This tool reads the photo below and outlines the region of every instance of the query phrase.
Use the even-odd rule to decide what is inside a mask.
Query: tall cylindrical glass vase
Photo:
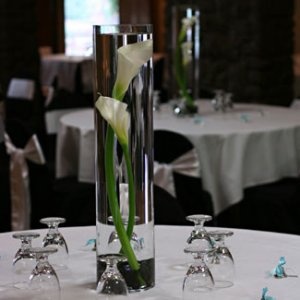
[[[153,90],[152,41],[152,25],[105,25],[94,26],[93,39],[95,78],[95,91],[96,187],[97,271],[98,281],[105,268],[105,257],[110,254],[122,254],[126,260],[118,262],[118,268],[126,281],[129,291],[137,291],[147,289],[154,286],[154,227],[153,204],[153,117],[152,94]]]
[[[173,0],[174,4],[170,6],[169,19],[171,33],[169,36],[169,56],[170,62],[169,71],[170,83],[169,81],[170,97],[173,99],[178,99],[183,113],[197,113],[197,106],[194,101],[199,98],[200,58],[200,12],[199,5],[191,1],[178,2]]]

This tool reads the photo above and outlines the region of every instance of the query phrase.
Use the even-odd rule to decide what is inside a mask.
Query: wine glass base
[[[220,280],[215,280],[215,287],[216,289],[223,288],[228,288],[233,286],[233,282],[232,281]]]

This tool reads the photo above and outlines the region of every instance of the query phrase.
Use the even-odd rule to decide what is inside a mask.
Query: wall
[[[39,75],[39,61],[37,47],[37,39],[35,19],[36,20],[35,0],[1,0],[0,3],[0,84],[4,92],[6,91],[9,81],[11,77],[23,77],[32,78],[38,80]]]
[[[293,99],[293,63],[292,59],[293,53],[293,2],[277,0],[245,0],[241,1],[231,0],[200,0],[196,1],[186,0],[184,2],[199,3],[201,15],[200,19],[201,28],[200,87],[205,90],[224,89],[233,93],[235,102],[257,102],[288,106]],[[183,4],[181,0],[168,0],[167,16],[172,4]]]

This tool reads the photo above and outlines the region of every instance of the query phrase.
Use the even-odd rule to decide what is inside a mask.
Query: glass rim
[[[111,34],[132,33],[152,33],[153,29],[153,24],[149,23],[144,23],[138,24],[140,23],[134,24],[128,24],[124,23],[126,24],[113,24],[93,25],[93,27],[94,33],[99,34]]]

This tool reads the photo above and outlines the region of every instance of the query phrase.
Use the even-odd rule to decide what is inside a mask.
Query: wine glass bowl
[[[227,230],[218,230],[214,231],[210,231],[209,234],[212,238],[214,242],[215,251],[212,256],[210,256],[208,263],[210,269],[213,275],[215,280],[215,284],[216,288],[223,288],[232,286],[234,281],[235,273],[234,259],[228,247],[226,246],[224,241],[226,237],[232,236],[234,232]]]
[[[207,255],[211,255],[215,251],[213,248],[203,249],[200,248],[196,245],[188,245],[184,250],[185,253],[189,253],[193,255],[194,261],[190,264],[183,282],[183,299],[185,300],[200,299],[201,295],[205,293],[210,293],[214,288],[214,279],[212,274],[205,261]]]
[[[187,240],[188,245],[189,244],[197,244],[200,248],[205,249],[213,248],[213,242],[211,238],[204,227],[204,223],[208,221],[212,220],[212,216],[200,214],[196,214],[194,215],[190,215],[186,217],[187,220],[192,222],[194,223],[194,227],[190,235]]]
[[[50,247],[39,247],[31,248],[31,252],[35,255],[36,259],[36,265],[34,269],[33,269],[29,278],[29,287],[33,292],[35,294],[39,295],[39,299],[52,300],[60,300],[60,285],[58,277],[56,272],[52,265],[49,263],[48,256],[57,252],[57,248],[48,246]]]
[[[108,239],[108,249],[109,247],[111,253],[118,253],[120,250],[121,246],[119,238],[117,232],[113,230],[110,235]],[[133,231],[130,242],[132,247],[135,252],[139,252],[144,247],[143,243],[143,239],[140,239],[137,234]],[[127,226],[128,220],[128,216],[122,216],[122,223]],[[112,216],[108,216],[108,221],[112,224],[113,224],[113,220]],[[134,220],[136,222],[134,223],[138,222],[140,218],[137,216],[136,215]]]
[[[36,259],[35,258],[35,254],[31,252],[32,244],[32,240],[39,237],[40,235],[39,233],[26,231],[27,232],[19,232],[12,235],[13,238],[21,240],[21,245],[14,256],[12,266],[13,264],[14,280],[14,286],[18,288],[26,288],[28,282],[29,276],[35,264]]]
[[[43,240],[43,247],[47,247],[49,246],[57,248],[57,253],[53,255],[52,260],[53,264],[57,266],[58,267],[66,267],[65,263],[66,263],[68,256],[68,252],[69,254],[67,243],[64,237],[58,229],[59,224],[66,222],[65,218],[55,217],[49,217],[47,218],[43,218],[39,221],[43,224],[46,224],[48,227],[48,231],[46,235]]]
[[[123,262],[127,261],[126,257],[120,254],[108,254],[101,257],[100,260],[106,263],[106,269],[102,274],[97,285],[97,290],[96,290],[98,294],[123,295],[128,295],[128,289],[124,278],[118,269],[117,265],[119,262]]]

